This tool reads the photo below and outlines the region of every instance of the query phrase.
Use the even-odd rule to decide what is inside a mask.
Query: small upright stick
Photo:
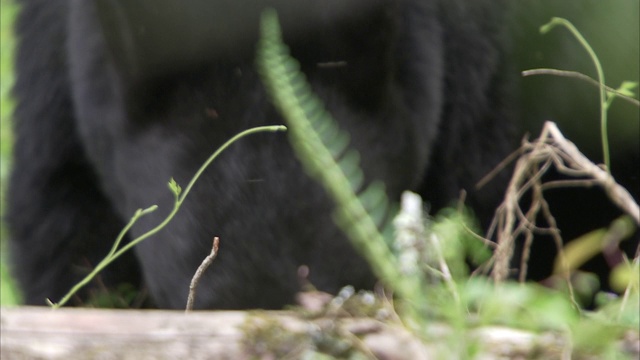
[[[212,250],[210,254],[206,257],[196,271],[192,279],[190,284],[188,298],[186,307],[185,312],[192,311],[195,298],[196,290],[198,283],[204,272],[209,267],[216,257],[218,253],[219,245],[219,238],[214,236]]]

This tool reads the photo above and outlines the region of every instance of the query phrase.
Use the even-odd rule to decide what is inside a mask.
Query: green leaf
[[[633,263],[623,262],[614,267],[610,274],[609,282],[612,290],[621,293],[625,291],[629,287],[636,291],[636,292],[640,290],[640,273],[637,261]]]
[[[637,88],[640,84],[638,82],[630,81],[623,81],[623,82],[617,90],[620,93],[626,96],[633,97],[637,96],[633,90]]]
[[[182,191],[182,189],[178,183],[176,182],[174,178],[171,178],[168,184],[169,188],[176,198],[179,197]]]

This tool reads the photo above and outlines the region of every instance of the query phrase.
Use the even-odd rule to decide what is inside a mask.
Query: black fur
[[[184,186],[203,161],[224,141],[245,128],[282,122],[268,101],[255,71],[252,53],[206,58],[135,81],[123,75],[115,52],[110,51],[92,1],[23,0],[18,29],[20,40],[18,59],[15,164],[9,191],[9,221],[15,273],[29,304],[43,304],[46,297],[56,300],[106,253],[122,225],[137,209],[157,204],[160,209],[134,226],[130,236],[137,236],[159,223],[172,208],[173,198],[166,185],[171,177]],[[401,0],[381,2],[363,18],[354,18],[311,29],[302,38],[285,32],[285,37],[313,87],[345,131],[349,132],[367,178],[385,180],[390,198],[397,199],[404,189],[419,191],[436,209],[454,202],[463,188],[470,192],[468,200],[485,219],[501,194],[492,188],[476,193],[473,184],[513,149],[508,115],[509,71],[504,67],[503,12],[500,1]],[[234,144],[205,173],[172,223],[162,232],[138,246],[132,255],[107,268],[101,279],[108,288],[124,281],[147,287],[157,307],[183,309],[193,272],[209,251],[213,236],[221,237],[220,254],[199,285],[196,308],[279,308],[292,302],[299,287],[298,266],[309,265],[309,280],[321,290],[332,292],[347,284],[370,288],[376,279],[329,218],[333,206],[318,185],[304,175],[283,134],[262,134]],[[318,65],[338,61],[338,66]]]

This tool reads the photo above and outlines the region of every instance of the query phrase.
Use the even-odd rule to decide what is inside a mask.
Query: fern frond
[[[354,246],[370,264],[376,276],[397,293],[400,297],[416,306],[422,299],[424,285],[420,276],[407,276],[401,273],[397,258],[379,230],[385,223],[389,213],[389,204],[382,182],[375,182],[365,188],[363,173],[359,165],[359,153],[349,147],[349,136],[339,129],[338,125],[325,108],[321,100],[316,97],[301,71],[298,62],[291,57],[288,49],[281,39],[281,32],[275,11],[269,9],[263,13],[261,26],[262,34],[258,47],[257,66],[271,100],[283,117],[288,125],[290,142],[297,156],[310,176],[320,182],[337,204],[333,219],[349,238]]]

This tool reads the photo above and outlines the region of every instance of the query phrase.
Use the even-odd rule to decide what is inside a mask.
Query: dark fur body
[[[58,299],[105,255],[121,228],[137,209],[157,204],[160,210],[140,220],[130,234],[136,237],[160,222],[172,208],[173,198],[166,185],[171,177],[184,186],[207,157],[229,137],[252,126],[282,123],[267,99],[253,65],[253,54],[212,58],[141,81],[129,82],[121,75],[106,41],[92,1],[23,0],[17,32],[20,39],[18,58],[15,165],[8,194],[12,257],[16,274],[28,304],[44,304],[44,298]],[[485,220],[501,195],[494,187],[476,193],[472,186],[515,147],[507,108],[509,88],[502,34],[503,12],[499,1],[399,0],[386,2],[365,18],[311,30],[307,38],[288,42],[312,86],[344,130],[349,132],[367,178],[384,180],[390,197],[396,201],[404,189],[419,191],[436,209],[451,204],[465,188],[469,193],[468,201]],[[372,287],[375,281],[368,268],[330,219],[333,206],[320,187],[303,173],[283,134],[261,134],[232,145],[205,173],[172,223],[162,232],[138,246],[135,251],[108,268],[100,278],[108,288],[122,281],[148,287],[156,307],[183,308],[193,272],[210,250],[212,237],[221,237],[221,253],[200,282],[196,304],[197,308],[278,308],[292,302],[299,287],[298,266],[309,265],[309,280],[321,290],[336,292],[341,286]],[[346,66],[317,66],[326,62],[346,62]]]

